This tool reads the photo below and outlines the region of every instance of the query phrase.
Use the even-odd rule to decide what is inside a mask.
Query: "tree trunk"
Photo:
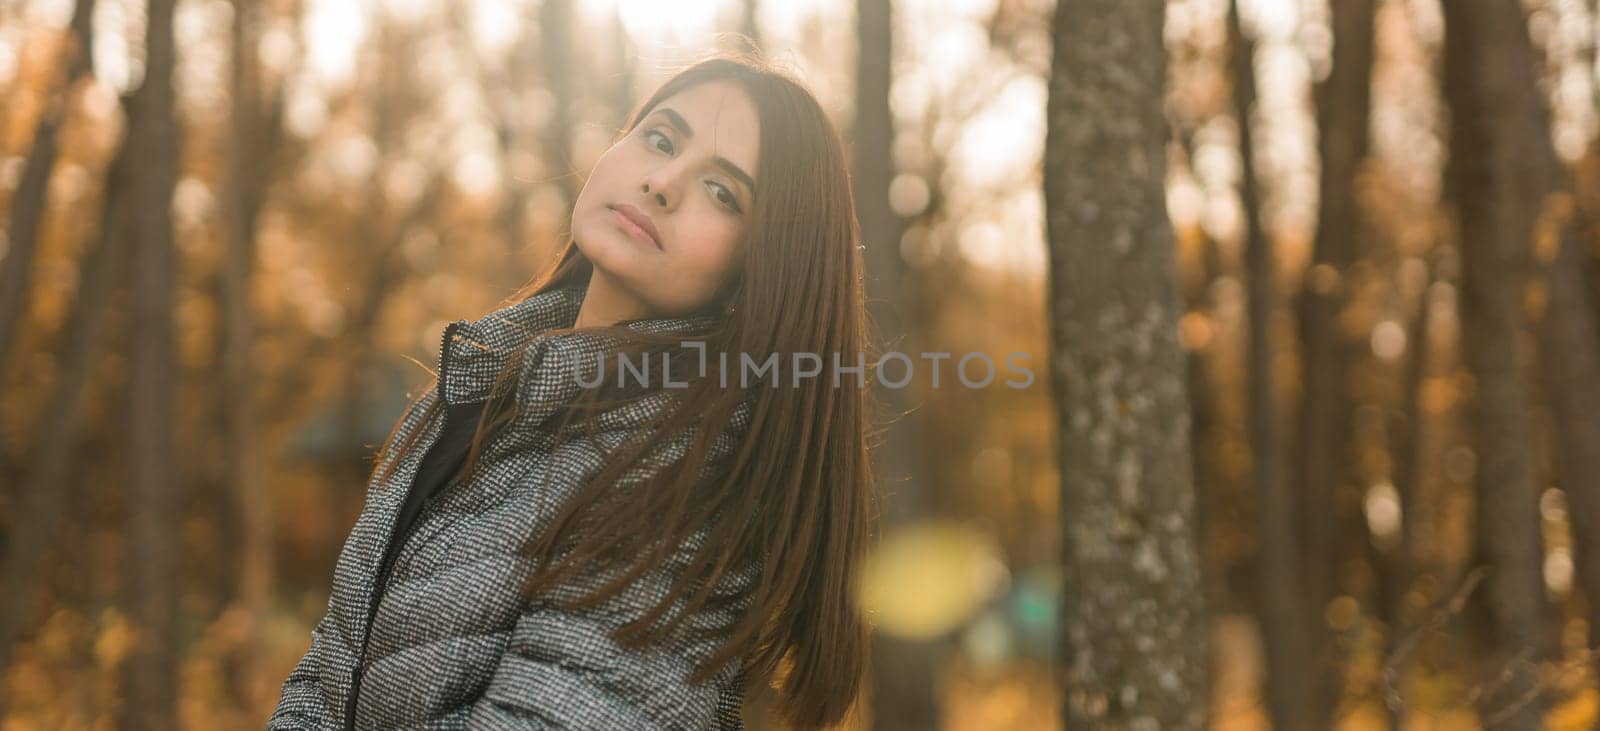
[[[1530,89],[1523,110],[1529,135],[1537,135],[1547,194],[1540,203],[1536,248],[1540,255],[1538,263],[1548,300],[1537,329],[1541,350],[1540,365],[1556,428],[1556,458],[1559,483],[1567,499],[1577,579],[1586,599],[1589,649],[1593,666],[1600,672],[1600,325],[1579,229],[1582,224],[1573,194],[1574,184],[1544,130],[1548,129],[1548,114],[1542,97]]]
[[[530,135],[521,104],[537,82],[539,35],[538,17],[524,10],[520,15],[519,31],[506,60],[502,74],[490,74],[486,63],[476,52],[472,54],[477,61],[479,83],[489,90],[489,104],[502,165],[500,199],[497,221],[503,233],[515,270],[523,269],[521,260],[530,241],[525,230],[527,205],[532,181],[524,165],[533,156],[525,155],[522,141]],[[452,31],[464,49],[473,49],[469,20],[465,18],[467,5],[455,5],[450,12],[454,20]]]
[[[374,445],[367,441],[372,403],[372,378],[375,368],[379,322],[387,299],[406,273],[406,264],[396,244],[414,222],[414,212],[430,207],[442,184],[436,171],[431,170],[424,192],[409,204],[411,214],[396,220],[396,211],[378,186],[369,187],[360,214],[348,220],[347,236],[367,253],[361,264],[367,268],[360,274],[357,301],[349,304],[344,347],[346,352],[337,442],[341,446],[334,471],[339,482],[353,487],[350,495],[360,499],[360,485],[366,484],[372,470],[368,462]],[[381,173],[400,142],[400,134],[407,120],[404,111],[408,108],[402,76],[383,66],[368,80],[367,89],[375,123],[372,135],[378,154],[378,169]],[[373,43],[383,57],[401,57],[414,51],[414,37],[410,31],[382,21],[375,28]]]
[[[740,23],[740,31],[751,43],[754,49],[758,50],[762,48],[763,41],[759,26],[759,0],[742,0],[740,6],[741,10]]]
[[[1405,672],[1409,664],[1405,644],[1410,640],[1401,633],[1411,626],[1405,598],[1418,572],[1413,549],[1422,499],[1428,415],[1422,405],[1422,389],[1430,367],[1431,301],[1434,290],[1434,265],[1430,264],[1430,275],[1418,294],[1407,338],[1406,360],[1401,381],[1403,404],[1391,417],[1389,429],[1393,436],[1390,446],[1392,458],[1391,480],[1400,508],[1399,533],[1392,545],[1378,551],[1379,610],[1384,626],[1384,662],[1380,669],[1380,691],[1392,728],[1404,729],[1407,710],[1403,693]]]
[[[252,291],[256,222],[265,194],[266,170],[278,136],[278,103],[263,104],[261,69],[254,52],[265,7],[260,2],[237,0],[232,26],[233,66],[233,143],[229,148],[228,239],[222,269],[221,295],[223,312],[221,402],[222,407],[226,482],[230,490],[239,530],[237,562],[236,605],[259,628],[270,611],[274,579],[272,502],[265,485],[255,426],[258,422],[256,383],[250,357],[254,334]],[[270,692],[276,689],[261,664],[262,653],[258,642],[246,639],[236,666],[236,680],[243,700],[252,708],[270,702]]]
[[[1487,564],[1489,574],[1474,615],[1483,630],[1486,688],[1477,701],[1483,725],[1509,729],[1538,729],[1547,703],[1540,686],[1536,665],[1547,658],[1554,644],[1548,632],[1552,618],[1544,594],[1540,524],[1529,404],[1524,382],[1524,282],[1543,167],[1536,162],[1549,130],[1531,127],[1527,108],[1536,92],[1531,46],[1518,0],[1483,0],[1469,3],[1443,2],[1445,22],[1444,93],[1450,109],[1450,183],[1455,201],[1463,268],[1462,331],[1464,357],[1475,379],[1475,425],[1477,441],[1477,559]]]
[[[138,333],[132,366],[130,443],[133,472],[129,498],[133,621],[140,637],[128,661],[128,726],[137,729],[175,729],[178,634],[180,488],[173,458],[174,359],[172,322],[176,267],[171,206],[178,170],[179,141],[174,106],[173,68],[175,54],[173,32],[174,0],[148,0],[146,76],[131,105],[129,125],[133,154],[134,291]]]
[[[613,105],[617,111],[618,127],[623,123],[635,104],[635,79],[637,75],[637,55],[622,19],[621,12],[617,11],[612,14],[609,25],[611,30],[612,54],[616,60],[617,68],[613,76],[610,94],[613,100]]]
[[[888,102],[892,77],[893,18],[890,0],[863,0],[857,5],[859,45],[855,107],[851,138],[853,189],[865,255],[868,312],[878,336],[886,340],[884,348],[904,348],[913,324],[904,262],[898,245],[905,225],[890,205],[889,187],[895,173],[893,116]],[[886,510],[894,521],[914,517],[922,506],[915,433],[901,427],[912,426],[909,418],[897,422],[882,450],[885,480],[910,481],[909,487],[889,490],[897,497]],[[898,401],[884,404],[897,413],[906,407],[904,389],[889,389],[884,398]]]
[[[1044,166],[1052,335],[1052,379],[1060,405],[1061,520],[1063,533],[1062,698],[1066,728],[1202,729],[1208,721],[1206,621],[1195,532],[1185,368],[1176,330],[1179,309],[1172,234],[1165,207],[1166,146],[1170,135],[1164,116],[1166,53],[1163,43],[1164,3],[1157,0],[1063,2],[1056,9]]]
[[[1244,214],[1248,336],[1246,370],[1249,434],[1252,456],[1252,486],[1258,503],[1260,536],[1256,558],[1257,610],[1264,649],[1266,671],[1262,691],[1274,728],[1301,729],[1318,725],[1312,701],[1313,659],[1303,627],[1305,596],[1294,499],[1287,478],[1273,364],[1274,358],[1272,323],[1276,302],[1274,293],[1275,263],[1271,244],[1262,228],[1257,182],[1255,178],[1251,113],[1255,99],[1252,45],[1242,32],[1237,2],[1230,2],[1228,18],[1235,116],[1238,124],[1241,161],[1240,200]]]
[[[889,187],[895,173],[893,115],[888,100],[893,77],[894,15],[891,0],[860,0],[856,5],[858,46],[854,114],[851,131],[852,185],[865,253],[866,290],[870,320],[885,349],[907,351],[914,319],[899,244],[904,225],[889,203]],[[888,636],[874,632],[870,702],[873,728],[883,730],[938,728],[941,722],[936,678],[943,658],[936,641]],[[924,442],[905,389],[886,389],[881,392],[882,404],[892,422],[875,457],[885,490],[884,531],[894,530],[926,512],[928,483],[919,459]]]
[[[1556,451],[1558,480],[1567,500],[1577,580],[1586,598],[1589,652],[1592,666],[1600,672],[1600,326],[1596,323],[1594,298],[1588,287],[1576,232],[1570,222],[1547,234],[1556,237],[1554,259],[1542,265],[1550,299],[1539,327],[1542,355],[1540,359],[1557,432]]]
[[[58,155],[58,134],[79,82],[92,70],[92,18],[95,0],[77,0],[70,23],[71,33],[64,50],[63,74],[50,90],[36,125],[32,145],[10,205],[10,217],[4,254],[0,254],[0,364],[5,363],[25,309],[32,262],[40,228],[47,211],[49,181]]]
[[[1302,602],[1301,630],[1309,640],[1308,718],[1327,723],[1340,697],[1339,664],[1333,637],[1323,618],[1326,608],[1338,592],[1337,569],[1341,514],[1334,494],[1348,474],[1344,469],[1350,418],[1349,398],[1345,389],[1348,347],[1338,325],[1345,299],[1343,279],[1348,273],[1363,225],[1355,191],[1357,169],[1367,154],[1374,19],[1373,0],[1350,0],[1330,3],[1333,43],[1331,72],[1316,91],[1320,161],[1320,200],[1311,262],[1298,303],[1299,326],[1302,337],[1303,394],[1299,413],[1293,482],[1298,488],[1305,598]]]

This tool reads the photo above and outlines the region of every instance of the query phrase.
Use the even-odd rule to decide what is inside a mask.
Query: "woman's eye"
[[[741,213],[742,211],[738,204],[736,196],[724,186],[715,183],[711,183],[715,195],[718,201],[730,210],[736,213]]]
[[[659,145],[651,144],[659,151],[670,154],[672,151],[672,147],[670,139],[665,135],[655,130],[648,130],[645,136],[648,141],[652,135],[658,137],[667,143],[667,149],[662,149]]]

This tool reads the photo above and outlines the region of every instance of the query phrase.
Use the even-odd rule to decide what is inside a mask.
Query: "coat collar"
[[[439,361],[438,395],[449,405],[487,400],[497,374],[508,364],[512,355],[520,350],[525,353],[517,378],[516,395],[519,413],[516,425],[529,426],[538,424],[580,392],[579,367],[589,368],[616,344],[611,338],[587,331],[553,333],[549,331],[573,327],[587,290],[581,285],[548,290],[474,320],[460,320],[450,323],[444,331]],[[709,315],[653,317],[629,322],[624,327],[635,332],[697,332],[716,323],[716,317]]]

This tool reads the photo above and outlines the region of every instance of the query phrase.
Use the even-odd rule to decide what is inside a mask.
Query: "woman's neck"
[[[576,328],[609,326],[624,320],[635,319],[650,315],[651,311],[644,302],[596,268],[592,273],[574,324]]]

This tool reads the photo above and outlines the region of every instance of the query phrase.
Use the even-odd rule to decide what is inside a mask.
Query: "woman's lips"
[[[617,207],[608,207],[612,218],[617,224],[631,235],[653,246],[659,250],[664,249],[659,241],[645,228]],[[643,213],[638,213],[635,208],[635,214],[643,217]]]

